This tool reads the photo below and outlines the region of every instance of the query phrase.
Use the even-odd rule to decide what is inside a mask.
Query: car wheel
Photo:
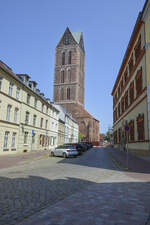
[[[66,158],[67,158],[67,154],[65,153],[63,153],[63,157]]]
[[[51,152],[51,156],[54,157],[54,152]]]

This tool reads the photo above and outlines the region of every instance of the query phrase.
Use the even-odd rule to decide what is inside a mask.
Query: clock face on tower
[[[72,38],[70,34],[65,34],[63,39],[63,43],[66,45],[68,45],[72,42],[71,41]]]

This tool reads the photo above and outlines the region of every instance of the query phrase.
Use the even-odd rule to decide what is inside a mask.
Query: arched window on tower
[[[64,70],[62,70],[61,73],[61,83],[64,83]]]
[[[67,88],[67,100],[70,100],[70,88]]]
[[[63,100],[64,100],[64,88],[61,88],[60,99]]]
[[[68,82],[71,82],[71,69],[69,69],[68,72]]]
[[[71,64],[72,54],[71,50],[70,52],[69,50],[68,57],[68,64]]]
[[[65,65],[65,52],[63,52],[62,55],[62,65]]]

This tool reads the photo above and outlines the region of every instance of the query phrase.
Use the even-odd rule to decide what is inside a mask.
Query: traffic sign
[[[125,127],[125,131],[129,131],[129,126],[127,124]]]

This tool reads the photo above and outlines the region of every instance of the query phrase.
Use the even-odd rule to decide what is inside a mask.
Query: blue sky
[[[100,132],[107,132],[108,126],[112,126],[112,102],[111,91],[121,64],[128,42],[139,12],[142,10],[145,0],[110,0],[108,1],[102,0],[19,0],[0,0],[1,9],[0,18],[0,59],[10,66],[15,73],[26,73],[30,75],[32,80],[38,81],[38,88],[48,97],[53,98],[53,87],[54,65],[55,48],[60,37],[68,26],[72,32],[82,31],[83,33],[86,57],[85,55],[85,108],[98,119],[100,120]]]

